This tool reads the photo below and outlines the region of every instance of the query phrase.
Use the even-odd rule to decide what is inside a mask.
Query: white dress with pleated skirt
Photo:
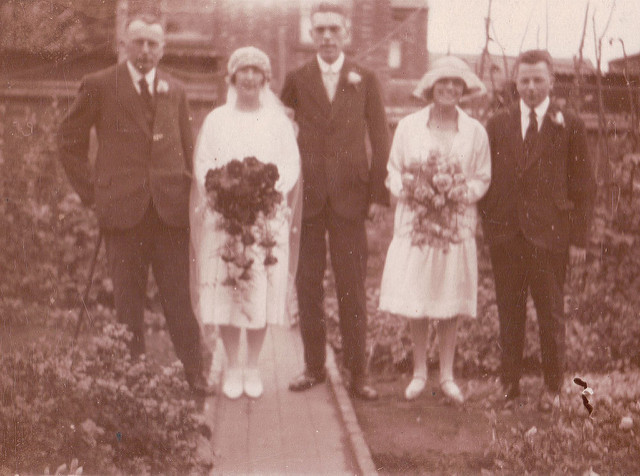
[[[297,184],[300,176],[299,152],[292,124],[284,114],[275,114],[271,111],[244,112],[227,105],[214,109],[206,118],[198,138],[194,160],[194,183],[191,200],[191,229],[195,264],[194,283],[196,297],[194,307],[203,324],[229,325],[242,328],[259,329],[268,324],[288,324],[287,308],[289,291],[292,287],[292,276],[289,264],[290,254],[289,242],[291,223],[291,211],[287,206],[287,196]],[[220,229],[221,216],[210,208],[206,201],[205,178],[208,170],[221,167],[234,159],[241,160],[254,155],[260,162],[276,164],[280,175],[275,188],[284,195],[283,210],[268,226],[276,243],[271,252],[278,259],[276,264],[268,266],[263,265],[267,250],[256,243],[247,248],[247,257],[253,260],[249,280],[236,279],[237,285],[231,286],[225,283],[229,277],[228,264],[221,258],[226,241],[226,233]]]
[[[488,138],[482,125],[458,108],[458,130],[451,145],[442,143],[427,127],[432,105],[402,119],[397,126],[389,158],[387,184],[392,194],[399,198],[394,219],[394,234],[388,249],[382,278],[379,306],[380,310],[412,318],[428,318],[444,319],[462,315],[475,318],[477,314],[477,284],[478,280],[476,238],[477,216],[476,203],[486,192],[490,183],[491,167]],[[460,163],[468,188],[464,211],[457,215],[461,239],[446,248],[428,245],[412,245],[412,224],[414,212],[402,199],[402,173],[406,166],[426,162],[430,152],[435,150]]]

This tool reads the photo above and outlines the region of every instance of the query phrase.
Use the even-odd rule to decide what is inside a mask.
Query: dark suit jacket
[[[307,218],[318,214],[327,202],[336,213],[348,219],[366,215],[369,203],[389,204],[389,194],[384,184],[389,150],[388,129],[378,81],[373,73],[346,59],[341,71],[334,101],[330,102],[323,84],[320,69],[316,57],[300,68],[288,74],[281,95],[283,103],[295,111],[295,119],[300,128],[298,139],[301,156],[304,196],[303,217]],[[362,80],[356,84],[348,81],[349,73],[356,73]],[[367,156],[366,137],[368,131],[371,145],[371,160]]]
[[[584,124],[577,116],[563,111],[565,125],[555,124],[547,113],[544,119],[532,154],[525,160],[521,128],[520,109],[516,106],[498,113],[488,121],[487,128],[491,148],[492,166],[492,181],[488,192],[479,204],[485,237],[491,245],[504,242],[521,231],[528,241],[539,247],[556,252],[565,252],[570,244],[582,247],[586,246],[586,237],[592,214],[596,189],[594,175],[588,152]]]
[[[84,77],[78,95],[61,125],[58,138],[60,158],[72,185],[86,205],[94,204],[100,226],[109,229],[124,229],[132,227],[141,220],[151,200],[161,219],[170,226],[187,227],[189,222],[188,206],[192,167],[193,138],[185,93],[181,84],[158,69],[156,74],[155,113],[153,124],[146,121],[142,99],[137,93],[125,62]],[[95,164],[92,172],[87,159],[91,126],[96,126],[98,148]],[[156,92],[159,81],[168,86],[168,91]]]

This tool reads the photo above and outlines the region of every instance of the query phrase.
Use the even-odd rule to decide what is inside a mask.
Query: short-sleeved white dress
[[[402,119],[397,126],[392,145],[388,167],[387,184],[393,196],[400,197],[402,192],[402,173],[406,166],[427,160],[430,152],[436,149],[460,163],[468,188],[465,211],[458,216],[458,222],[462,228],[462,242],[452,243],[448,250],[427,245],[421,247],[413,245],[411,236],[413,212],[402,199],[398,200],[394,221],[394,234],[388,250],[382,278],[379,309],[411,318],[449,318],[461,315],[477,317],[477,284],[478,278],[475,234],[477,223],[476,203],[486,192],[490,183],[491,167],[488,137],[482,125],[458,108],[458,130],[453,140],[450,151],[442,150],[443,146],[427,127],[432,105]]]

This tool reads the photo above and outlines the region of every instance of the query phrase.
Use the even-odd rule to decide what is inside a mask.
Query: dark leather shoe
[[[353,397],[358,398],[362,400],[371,401],[378,399],[378,392],[371,385],[364,383],[358,384],[352,384],[350,388],[350,393]]]
[[[324,369],[320,372],[311,372],[308,370],[306,368],[304,372],[297,376],[290,382],[289,387],[289,391],[299,392],[307,390],[318,384],[323,383],[326,379],[326,372]]]

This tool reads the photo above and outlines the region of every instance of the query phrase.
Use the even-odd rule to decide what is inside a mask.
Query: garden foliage
[[[77,458],[85,473],[201,473],[212,461],[198,451],[209,444],[202,441],[202,433],[209,435],[190,396],[181,367],[158,368],[144,361],[130,362],[123,329],[113,324],[112,297],[103,254],[99,257],[93,286],[87,306],[94,325],[91,338],[83,339],[73,355],[70,341],[86,280],[88,264],[96,243],[97,225],[91,211],[84,208],[69,186],[56,157],[55,133],[62,111],[57,101],[49,103],[11,101],[0,105],[0,208],[0,272],[5,279],[0,280],[0,410],[0,473],[43,473],[46,467],[54,469]],[[25,340],[24,345],[15,344],[17,339]],[[151,327],[158,328],[157,317]],[[39,341],[32,336],[45,336]]]
[[[56,467],[77,457],[85,472],[92,473],[146,474],[151,473],[176,474],[205,472],[210,462],[197,457],[197,445],[207,432],[202,415],[196,412],[196,402],[187,399],[189,394],[180,363],[159,370],[143,360],[131,363],[126,339],[131,337],[122,325],[106,323],[101,330],[101,335],[82,348],[56,348],[43,342],[30,345],[18,353],[3,355],[0,361],[0,473],[42,473],[47,466]]]

